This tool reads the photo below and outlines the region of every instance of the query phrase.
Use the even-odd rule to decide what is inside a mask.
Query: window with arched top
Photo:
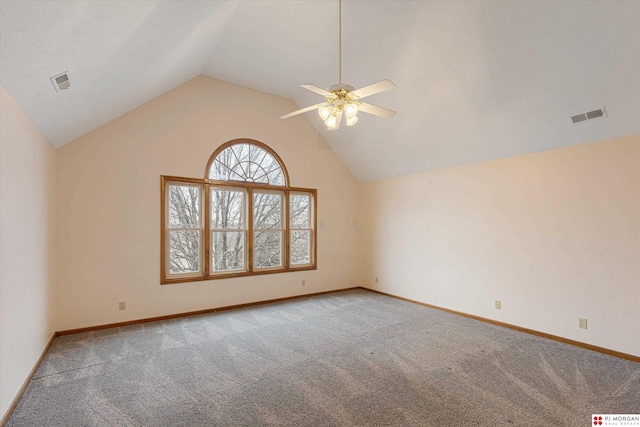
[[[284,166],[278,156],[268,147],[256,141],[243,141],[224,145],[213,154],[208,164],[208,178],[213,180],[253,182],[277,186],[288,186],[288,178]]]
[[[246,139],[228,141],[213,152],[207,164],[204,179],[161,176],[162,197],[161,283],[171,283],[303,270],[316,268],[316,208],[317,190],[291,187],[287,171],[281,158],[272,149],[262,142]]]

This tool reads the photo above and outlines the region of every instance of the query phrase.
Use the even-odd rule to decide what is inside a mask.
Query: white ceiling
[[[361,1],[343,0],[343,81],[357,88],[388,78],[398,85],[397,89],[368,98],[368,102],[399,111],[392,120],[360,114],[357,126],[326,132],[315,112],[306,114],[359,181],[368,181],[640,133],[640,1]],[[334,0],[258,1],[0,1],[0,6],[0,81],[57,147],[62,145],[198,75],[206,75],[293,99],[301,107],[321,102],[323,98],[296,85],[307,82],[324,88],[338,82],[338,3]],[[606,106],[609,117],[573,125],[569,116]],[[72,88],[57,94],[48,78],[68,70]],[[290,111],[274,111],[275,118]]]

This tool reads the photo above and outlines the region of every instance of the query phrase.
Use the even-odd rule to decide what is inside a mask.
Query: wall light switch
[[[495,309],[501,310],[501,301],[497,300],[495,300]]]

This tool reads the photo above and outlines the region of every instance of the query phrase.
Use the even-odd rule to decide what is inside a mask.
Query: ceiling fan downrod
[[[358,120],[357,113],[359,111],[387,118],[393,117],[397,112],[377,106],[361,102],[361,98],[379,93],[394,88],[395,84],[389,80],[384,80],[368,86],[358,89],[342,83],[342,0],[338,0],[339,6],[339,75],[338,84],[331,86],[325,90],[313,85],[307,84],[299,86],[325,96],[325,102],[307,107],[282,116],[282,120],[302,113],[317,109],[320,117],[324,122],[328,130],[338,129],[343,115],[346,115],[346,126],[353,126]]]

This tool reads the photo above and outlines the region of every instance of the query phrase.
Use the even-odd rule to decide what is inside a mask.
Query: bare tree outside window
[[[279,192],[260,192],[256,191],[254,194],[253,213],[254,223],[254,263],[256,268],[268,268],[277,267],[282,265],[282,251],[283,217],[283,194]]]
[[[311,196],[308,194],[295,193],[290,195],[290,261],[292,265],[309,264],[311,261],[311,240],[312,236],[311,221]]]
[[[224,149],[216,158],[213,163],[209,173],[209,178],[218,180],[252,182],[261,183],[280,186],[285,185],[283,172],[277,160],[267,151],[260,147],[248,144],[235,144]]]
[[[170,246],[169,251],[169,270],[171,274],[190,273],[196,273],[200,271],[201,248],[200,209],[200,187],[192,186],[168,185],[169,235]]]
[[[212,253],[211,268],[212,272],[239,270],[245,270],[245,243],[246,237],[245,214],[245,204],[246,192],[242,190],[226,190],[219,188],[211,188],[211,207],[210,211],[211,225],[211,243]]]

